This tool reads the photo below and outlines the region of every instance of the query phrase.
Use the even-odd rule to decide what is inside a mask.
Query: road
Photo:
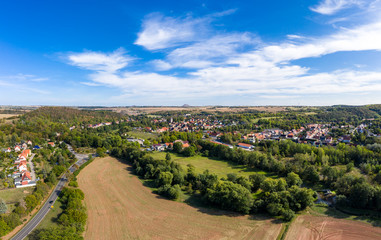
[[[11,239],[14,240],[21,240],[23,239],[34,230],[43,219],[49,211],[54,204],[67,180],[66,176],[63,176],[59,181],[55,188],[53,192],[45,203],[41,208],[37,214]],[[69,150],[74,153],[78,160],[75,164],[78,166],[82,165],[84,163],[88,160],[88,156],[85,154],[81,154],[75,153],[70,145],[68,145]],[[69,170],[72,174],[77,168],[73,165],[69,167]]]

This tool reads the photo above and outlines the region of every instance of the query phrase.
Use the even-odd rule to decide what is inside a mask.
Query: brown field
[[[370,224],[364,223],[358,221],[339,219],[331,217],[304,215],[300,216],[293,222],[288,231],[285,239],[288,240],[353,240],[361,239],[364,240],[372,240],[381,239],[381,228],[371,226]]]
[[[82,170],[78,177],[79,187],[85,192],[85,201],[88,211],[88,221],[85,234],[85,239],[202,239],[276,239],[282,228],[282,224],[274,224],[271,219],[256,219],[252,216],[235,215],[229,212],[193,207],[184,203],[167,200],[153,194],[149,188],[144,186],[140,180],[126,168],[130,166],[110,157],[97,158],[88,166]]]
[[[211,113],[218,112],[228,112],[235,113],[247,111],[252,110],[268,112],[272,112],[273,113],[281,111],[286,111],[286,107],[278,106],[252,106],[244,107],[246,106],[240,107],[222,107],[207,106],[203,107],[122,107],[100,108],[94,110],[110,110],[115,112],[128,114],[131,115],[145,114],[149,114],[168,111],[183,111],[198,112],[202,112],[202,111]]]
[[[19,116],[19,114],[0,114],[0,119],[4,119],[5,118],[6,119],[7,118]]]

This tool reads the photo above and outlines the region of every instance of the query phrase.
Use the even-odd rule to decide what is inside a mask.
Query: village
[[[152,119],[152,124],[165,123],[169,125],[164,127],[159,127],[155,129],[151,127],[137,128],[133,129],[150,133],[162,134],[166,132],[202,132],[204,138],[216,144],[221,144],[231,148],[235,147],[250,151],[254,150],[255,144],[265,140],[272,141],[290,140],[297,143],[310,144],[317,147],[322,146],[335,146],[340,143],[353,145],[351,134],[360,133],[365,133],[369,136],[381,137],[381,135],[370,132],[366,124],[361,124],[356,127],[351,125],[335,126],[331,126],[331,124],[315,124],[317,123],[308,124],[297,129],[293,129],[288,131],[277,128],[270,129],[266,129],[257,132],[253,131],[236,131],[230,132],[234,135],[239,134],[239,139],[234,145],[223,141],[223,134],[230,134],[222,129],[228,126],[234,126],[240,123],[234,121],[227,123],[224,121],[215,119],[211,120],[207,117],[199,118],[192,117],[187,113],[183,121],[176,122],[171,118],[169,122],[166,118]],[[181,141],[183,148],[190,146],[188,141],[177,140],[173,142],[166,142],[153,144],[150,148],[145,149],[149,151],[163,151],[172,147],[175,142]],[[348,133],[334,137],[330,134],[336,129],[343,130]],[[143,147],[147,147],[144,143],[144,139],[138,139],[130,138],[129,141],[137,142]]]
[[[38,150],[42,148],[38,145],[32,146],[32,141],[28,140],[21,143],[16,144],[11,148],[10,146],[2,151],[10,154],[10,158],[13,159],[13,166],[6,167],[3,171],[7,173],[7,177],[13,179],[13,184],[15,188],[21,188],[35,186],[39,178],[36,176],[34,163],[32,161],[35,155],[31,150]],[[55,147],[55,142],[48,142],[47,146]]]

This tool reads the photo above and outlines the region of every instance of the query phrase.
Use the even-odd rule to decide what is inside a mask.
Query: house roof
[[[244,143],[238,143],[238,146],[247,147],[254,147],[252,145]]]
[[[22,181],[27,180],[31,180],[31,177],[30,172],[26,171],[28,172],[23,173],[22,177]]]

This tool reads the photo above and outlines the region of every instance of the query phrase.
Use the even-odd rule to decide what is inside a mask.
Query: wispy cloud
[[[159,13],[153,13],[148,15],[143,21],[142,26],[142,30],[138,33],[138,37],[134,44],[142,46],[149,50],[157,50],[177,47],[187,43],[198,42],[206,39],[211,29],[210,23],[216,19],[236,12],[236,9],[231,9],[224,11],[210,14],[203,17],[194,18],[190,15],[183,17],[177,17],[179,18],[164,16]]]
[[[50,79],[46,77],[40,77],[30,74],[24,74],[20,73],[15,75],[0,76],[0,80],[3,79],[4,81],[13,82],[21,81],[28,82],[40,82],[47,81]]]
[[[331,15],[341,10],[355,6],[361,6],[365,4],[365,1],[361,0],[321,0],[318,5],[309,8],[313,11],[324,15]]]
[[[28,93],[32,92],[46,95],[51,93],[49,91],[36,87],[35,85],[49,80],[49,78],[45,77],[40,77],[30,74],[26,74],[21,73],[14,75],[0,76],[0,85],[4,88],[1,90],[6,91],[6,89],[10,89],[12,91],[17,92]]]
[[[136,45],[140,45],[144,47],[149,50],[155,50],[168,48],[177,46],[183,43],[189,42],[194,40],[197,36],[199,34],[203,31],[205,19],[194,19],[190,17],[182,18],[178,18],[166,17],[158,13],[154,13],[147,16],[143,23],[143,27],[142,31],[138,33],[138,38],[135,42]]]

